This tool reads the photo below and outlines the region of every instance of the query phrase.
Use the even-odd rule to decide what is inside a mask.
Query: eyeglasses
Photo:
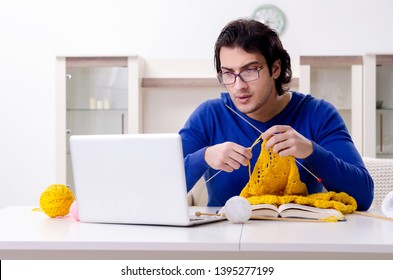
[[[259,72],[263,69],[263,65],[257,68],[252,68],[246,69],[242,71],[238,74],[231,72],[222,72],[218,73],[217,77],[219,81],[222,85],[230,85],[235,83],[236,82],[236,78],[238,77],[244,82],[249,82],[254,81],[260,78],[260,76]]]

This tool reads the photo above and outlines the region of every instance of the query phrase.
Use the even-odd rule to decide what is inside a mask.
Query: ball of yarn
[[[75,220],[78,221],[80,221],[79,219],[78,212],[78,208],[77,201],[75,201],[71,204],[70,209],[69,215]]]
[[[230,222],[235,223],[243,223],[249,220],[251,216],[252,212],[251,206],[249,202],[246,198],[238,196],[234,196],[227,201],[224,207],[224,212],[226,217]]]
[[[64,216],[69,213],[71,204],[75,201],[75,197],[73,193],[67,186],[60,184],[53,184],[48,187],[41,195],[40,200],[40,207],[43,212],[52,218],[60,216]]]
[[[392,191],[388,193],[384,198],[381,205],[381,209],[384,215],[388,217],[393,218],[393,191]]]

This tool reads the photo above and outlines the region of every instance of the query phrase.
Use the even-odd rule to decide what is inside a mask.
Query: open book
[[[302,205],[293,203],[287,203],[289,204],[284,204],[278,207],[274,205],[270,204],[265,204],[251,205],[252,209],[252,217],[267,217],[276,218],[280,217],[285,218],[294,218],[315,219],[317,220],[334,217],[338,220],[345,220],[343,214],[339,211],[335,209],[324,209],[306,205]]]

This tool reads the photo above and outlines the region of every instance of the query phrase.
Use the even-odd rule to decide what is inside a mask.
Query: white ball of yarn
[[[224,212],[226,217],[230,222],[235,223],[243,223],[249,220],[251,216],[252,212],[251,206],[248,200],[242,197],[238,196],[234,196],[228,200],[227,201],[224,207]]]
[[[393,218],[393,191],[392,191],[388,193],[384,198],[381,205],[381,209],[384,215],[388,217]]]

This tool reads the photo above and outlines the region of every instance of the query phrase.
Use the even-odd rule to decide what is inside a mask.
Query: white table
[[[321,223],[255,220],[242,224],[233,224],[227,221],[186,228],[180,227],[103,224],[93,224],[77,222],[68,217],[61,219],[53,219],[40,212],[32,212],[33,207],[25,206],[13,206],[0,209],[0,259],[311,259],[367,259],[371,258],[384,259],[393,259],[393,221],[372,218],[356,215],[347,215],[347,222]]]
[[[347,221],[345,222],[322,223],[300,222],[289,222],[265,221],[261,223],[258,221],[251,221],[243,228],[240,249],[241,252],[246,252],[248,257],[252,258],[271,259],[280,259],[284,256],[293,259],[393,259],[393,220],[389,221],[381,219],[362,216],[357,214],[346,215]],[[370,211],[380,215],[380,211]]]

